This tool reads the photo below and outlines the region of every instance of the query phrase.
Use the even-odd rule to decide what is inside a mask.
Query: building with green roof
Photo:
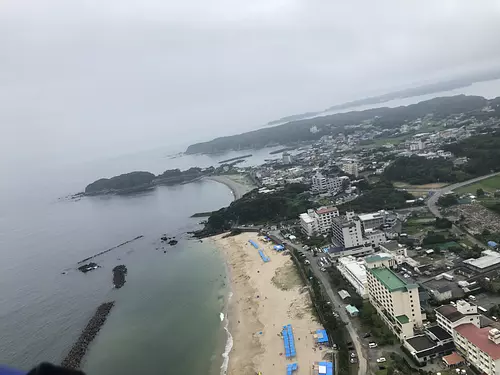
[[[408,281],[400,276],[391,269],[385,266],[375,267],[371,268],[367,266],[367,277],[368,293],[370,301],[384,322],[394,333],[401,340],[414,336],[414,327],[420,327],[425,316],[421,311],[418,289],[418,285]],[[375,258],[372,263],[379,261]]]

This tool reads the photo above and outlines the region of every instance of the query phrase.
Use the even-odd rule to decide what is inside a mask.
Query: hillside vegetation
[[[383,107],[361,111],[354,111],[289,122],[278,126],[264,128],[241,134],[217,138],[210,141],[191,145],[186,149],[186,154],[207,153],[215,153],[230,150],[235,150],[255,148],[260,148],[274,144],[285,144],[302,141],[316,140],[327,134],[335,134],[343,131],[345,126],[358,124],[366,120],[374,119],[374,125],[383,128],[390,128],[399,126],[406,121],[412,121],[430,114],[436,119],[445,118],[450,115],[480,110],[489,103],[484,97],[474,96],[456,95],[458,96],[436,98],[411,105],[392,108]],[[317,131],[311,132],[311,127],[316,127]]]
[[[393,181],[399,181],[406,182],[413,185],[421,185],[436,182],[457,182],[464,181],[470,178],[470,175],[461,170],[454,168],[453,163],[449,160],[442,158],[429,159],[415,155],[408,157],[399,157],[385,169],[383,174],[386,179]]]

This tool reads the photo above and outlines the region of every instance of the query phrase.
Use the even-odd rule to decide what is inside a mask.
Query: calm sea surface
[[[158,173],[168,168],[216,165],[217,161],[238,155],[231,153],[217,157],[193,156],[173,158],[163,149],[80,165],[41,168],[35,172],[22,171],[19,175],[0,181],[0,363],[26,369],[43,360],[58,362],[63,358],[99,304],[113,300],[116,304],[102,330],[91,346],[83,365],[89,374],[106,374],[219,373],[226,336],[219,315],[224,309],[228,292],[224,263],[219,254],[206,240],[203,244],[187,237],[186,232],[198,228],[200,219],[189,218],[195,212],[214,210],[229,204],[234,197],[226,186],[208,180],[174,187],[162,187],[140,194],[124,196],[89,197],[77,201],[57,200],[62,196],[83,190],[86,184],[98,178],[134,170],[146,170]],[[145,236],[95,259],[101,268],[86,274],[74,270],[78,261],[140,235]],[[117,291],[112,284],[112,268],[120,264],[127,265],[128,272],[125,286]],[[164,246],[159,239],[164,234],[174,236],[181,241],[175,246]],[[249,163],[262,163],[272,149],[257,151]]]

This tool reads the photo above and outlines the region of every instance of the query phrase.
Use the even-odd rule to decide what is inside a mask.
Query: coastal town
[[[468,111],[451,110],[398,120],[384,120],[378,115],[339,127],[308,128],[313,137],[272,147],[264,163],[256,166],[245,162],[252,154],[228,158],[211,167],[167,170],[159,175],[138,171],[92,182],[81,195],[129,194],[163,185],[187,184],[211,180],[227,185],[233,192],[234,202],[216,211],[194,213],[191,217],[203,219],[201,228],[189,234],[201,241],[207,237],[224,254],[229,271],[233,296],[229,302],[228,319],[233,342],[229,356],[228,374],[266,374],[286,370],[288,374],[446,374],[499,373],[500,365],[500,191],[500,125],[498,100],[480,101],[481,107]],[[457,99],[477,102],[473,96]]]
[[[500,121],[490,118],[479,120],[462,114],[440,120],[427,116],[391,129],[376,130],[369,121],[351,127],[348,132],[284,148],[260,166],[242,167],[237,164],[224,164],[215,178],[231,187],[237,199],[231,206],[211,214],[199,236],[214,234],[213,230],[227,233],[214,237],[215,243],[226,252],[232,273],[236,303],[235,343],[228,373],[236,374],[235,366],[253,369],[254,373],[280,371],[323,374],[331,367],[336,374],[471,374],[475,373],[498,374],[500,363],[500,227],[500,177],[497,169],[491,167],[475,175],[469,167],[478,162],[482,150],[471,153],[468,147],[486,136],[498,146]],[[278,287],[276,281],[285,266],[294,268],[296,273],[290,285]],[[287,355],[287,325],[291,325],[297,355]],[[276,199],[282,207],[274,215],[265,208],[273,207]],[[319,332],[324,329],[327,342],[318,342]],[[250,359],[241,352],[253,353]]]

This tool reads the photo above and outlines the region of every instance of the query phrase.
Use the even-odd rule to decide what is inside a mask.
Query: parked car
[[[357,357],[356,353],[352,352],[350,354],[351,359],[352,358],[353,358]]]
[[[357,363],[357,358],[350,358],[350,363],[353,364]]]
[[[378,363],[382,363],[386,362],[386,358],[384,357],[380,357],[382,358],[379,358],[375,361]]]
[[[369,348],[376,348],[378,346],[377,343],[371,342],[369,344]]]
[[[309,265],[310,265],[310,261],[306,259],[304,262],[304,264]]]
[[[323,272],[327,271],[326,270],[326,268],[322,267],[320,270]]]

